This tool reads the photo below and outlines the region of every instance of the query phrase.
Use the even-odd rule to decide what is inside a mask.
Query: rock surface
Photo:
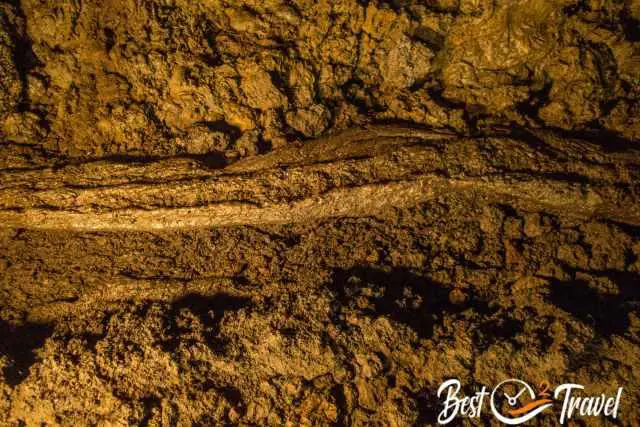
[[[482,131],[493,126],[516,124],[578,132],[605,131],[631,141],[640,137],[639,106],[640,57],[637,2],[550,0],[420,2],[416,1],[328,1],[241,1],[230,5],[217,1],[134,1],[70,2],[26,0],[1,5],[0,58],[2,97],[0,101],[0,136],[9,141],[36,143],[48,151],[67,157],[92,158],[110,155],[165,156],[189,151],[189,142],[202,124],[231,132],[235,139],[259,130],[258,147],[245,153],[264,151],[296,139],[344,129],[361,122],[402,121],[466,133]],[[208,149],[236,157],[233,146],[209,145]]]
[[[518,0],[262,1],[123,1],[13,0],[0,3],[0,425],[433,425],[440,409],[435,393],[440,383],[453,376],[472,388],[517,376],[533,384],[578,382],[596,394],[624,387],[619,423],[631,426],[640,416],[640,151],[640,7],[637,1]],[[541,425],[557,423],[556,412],[537,418]],[[488,414],[479,423],[495,422]]]

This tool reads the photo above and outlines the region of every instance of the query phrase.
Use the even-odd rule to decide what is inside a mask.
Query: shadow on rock
[[[335,272],[332,287],[337,296],[336,314],[351,310],[359,311],[366,315],[373,316],[384,316],[408,326],[421,338],[428,338],[433,335],[434,325],[440,322],[445,313],[457,313],[468,307],[463,304],[454,304],[449,297],[452,288],[417,275],[406,269],[393,269],[386,271],[372,268],[360,267],[355,269],[345,270],[339,270]]]
[[[210,341],[210,345],[219,348],[225,344],[218,339],[220,323],[226,312],[239,310],[250,305],[250,298],[240,297],[227,294],[219,294],[212,296],[204,296],[196,294],[190,294],[174,302],[171,306],[171,308],[167,315],[167,334],[170,338],[163,344],[164,350],[174,352],[181,343],[185,341],[184,335],[192,332],[191,328],[179,321],[181,314],[187,312],[197,317],[205,329],[206,336]]]
[[[588,282],[580,280],[568,281],[556,281],[552,282],[550,297],[552,303],[571,314],[583,322],[591,326],[600,334],[606,337],[623,334],[630,326],[629,313],[640,309],[640,276],[631,273],[621,272],[613,272],[606,275],[619,287],[619,293],[615,295],[602,293],[589,286]]]
[[[3,367],[3,372],[6,383],[12,386],[18,385],[28,376],[30,368],[37,360],[36,350],[43,346],[47,338],[49,338],[53,332],[53,325],[33,324],[28,323],[24,325],[16,326],[0,321],[0,355],[8,357],[8,363]]]

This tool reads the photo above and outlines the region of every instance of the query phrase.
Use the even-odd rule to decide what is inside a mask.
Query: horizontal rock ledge
[[[411,206],[450,192],[471,192],[479,197],[529,210],[544,210],[582,217],[597,217],[634,225],[640,224],[639,190],[640,157],[636,151],[610,153],[593,144],[546,135],[535,141],[510,137],[464,138],[442,133],[394,127],[380,127],[350,131],[236,163],[221,169],[208,170],[184,159],[169,159],[143,164],[114,164],[108,161],[6,173],[0,177],[0,223],[2,227],[67,230],[148,230],[245,225],[296,223],[332,218],[369,216],[388,208]]]

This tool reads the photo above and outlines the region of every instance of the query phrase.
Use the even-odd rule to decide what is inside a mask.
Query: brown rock
[[[289,125],[307,137],[311,137],[319,135],[327,128],[330,118],[330,112],[322,105],[316,104],[307,109],[302,109],[291,111],[286,114],[286,120]]]
[[[237,66],[242,70],[241,84],[240,86],[246,98],[247,104],[254,108],[264,110],[287,106],[287,99],[274,84],[268,72],[255,63],[241,63]]]

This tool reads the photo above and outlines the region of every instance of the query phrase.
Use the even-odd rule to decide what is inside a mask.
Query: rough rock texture
[[[637,1],[475,0],[435,1],[247,1],[227,3],[220,1],[92,1],[86,2],[25,0],[2,5],[0,10],[1,134],[6,140],[37,145],[63,156],[88,158],[115,154],[164,156],[179,153],[223,152],[228,157],[251,155],[291,141],[372,121],[402,121],[472,133],[497,124],[516,124],[583,132],[601,130],[629,140],[639,138],[640,25]]]
[[[456,376],[471,389],[516,376],[532,383],[578,382],[597,394],[625,387],[619,423],[630,426],[640,418],[640,61],[640,5],[638,1],[467,0],[315,1],[0,0],[0,425],[434,425],[439,408],[434,394],[442,380]],[[555,413],[537,419],[540,424],[555,424]],[[487,414],[478,424],[495,421]]]

